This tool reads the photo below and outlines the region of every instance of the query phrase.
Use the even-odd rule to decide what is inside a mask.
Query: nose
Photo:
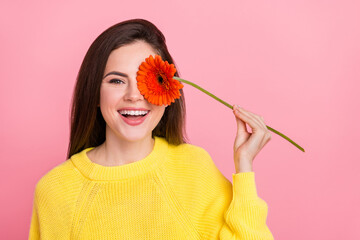
[[[142,100],[144,99],[139,90],[137,86],[137,82],[135,81],[130,83],[129,82],[128,87],[125,96],[125,100],[130,101],[137,101]]]

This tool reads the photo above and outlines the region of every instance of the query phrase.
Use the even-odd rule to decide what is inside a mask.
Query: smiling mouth
[[[125,117],[130,119],[134,119],[141,118],[147,115],[149,112],[148,110],[144,111],[146,110],[120,110],[122,111],[118,111],[121,115]]]

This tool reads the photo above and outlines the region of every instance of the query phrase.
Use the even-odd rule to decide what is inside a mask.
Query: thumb
[[[246,125],[246,123],[240,119],[240,113],[237,106],[235,104],[233,107],[233,112],[235,116],[237,124],[237,133],[239,134],[241,132],[247,132]]]

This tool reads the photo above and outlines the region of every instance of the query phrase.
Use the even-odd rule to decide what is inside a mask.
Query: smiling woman
[[[145,158],[151,152],[153,148],[152,132],[160,121],[164,113],[166,106],[159,106],[151,104],[142,96],[137,87],[137,82],[136,78],[139,65],[149,55],[155,55],[156,51],[147,43],[141,40],[137,40],[132,43],[120,47],[112,51],[108,58],[105,70],[105,76],[102,81],[100,91],[100,107],[102,115],[106,123],[106,141],[101,145],[87,154],[95,157],[92,151],[107,152],[106,156],[113,159],[103,159],[104,164],[117,161],[123,164]],[[131,141],[131,147],[127,144]]]
[[[143,98],[147,91],[154,91],[140,84],[142,78],[148,79],[148,74],[141,64],[147,57],[159,55],[170,64],[175,64],[167,49],[164,36],[152,23],[140,18],[119,23],[104,31],[91,45],[80,68],[74,93],[71,117],[71,132],[67,160],[49,171],[38,182],[35,188],[32,219],[28,239],[216,239],[274,239],[266,224],[267,204],[257,194],[254,175],[251,166],[254,156],[269,140],[263,119],[255,114],[234,106],[234,113],[238,126],[237,135],[234,146],[234,159],[236,172],[233,176],[233,184],[221,174],[207,152],[202,148],[186,143],[184,126],[185,108],[183,90],[169,102],[166,97],[157,99],[156,105]],[[162,71],[159,76],[152,79],[162,87],[166,77]],[[253,128],[253,135],[244,130],[245,122]]]

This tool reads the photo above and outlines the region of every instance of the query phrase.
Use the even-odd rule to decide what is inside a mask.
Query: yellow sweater
[[[29,235],[29,239],[92,239],[96,240],[105,239],[188,239],[230,239],[234,240],[243,239],[274,239],[266,224],[267,213],[268,209],[267,203],[258,197],[254,177],[254,172],[232,174],[233,184],[225,178],[216,166],[207,152],[201,148],[190,144],[175,146],[168,144],[166,140],[156,137],[153,151],[145,158],[139,161],[121,166],[107,167],[91,162],[86,153],[93,148],[88,148],[74,155],[69,159],[49,171],[37,182],[34,196],[32,217]]]

